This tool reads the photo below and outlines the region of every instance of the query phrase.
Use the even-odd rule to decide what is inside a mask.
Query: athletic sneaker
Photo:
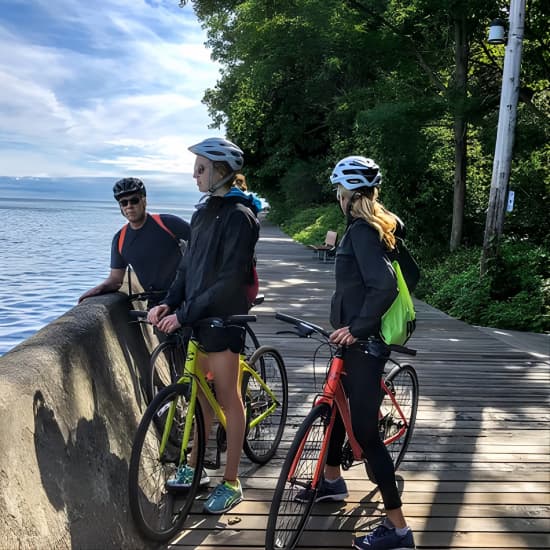
[[[221,514],[226,512],[243,500],[243,494],[240,482],[237,481],[238,485],[236,489],[226,482],[221,482],[210,494],[204,505],[204,511],[211,514]]]
[[[195,470],[196,469],[186,464],[179,466],[174,476],[166,481],[166,486],[171,489],[187,490],[191,487]],[[203,468],[199,486],[206,486],[210,483],[210,479]]]
[[[361,550],[410,550],[416,548],[412,531],[408,528],[404,536],[399,536],[395,529],[389,528],[384,525],[380,525],[369,534],[365,536],[355,538],[353,544],[353,548]]]
[[[348,494],[347,487],[345,481],[341,476],[335,480],[328,481],[323,478],[320,483],[316,495],[315,502],[328,501],[344,501]],[[311,493],[312,489],[303,489],[295,495],[295,500],[299,502],[308,502],[311,497]]]

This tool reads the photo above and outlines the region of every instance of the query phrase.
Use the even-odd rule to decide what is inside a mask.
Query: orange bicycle
[[[342,468],[346,470],[356,461],[364,461],[367,474],[370,480],[376,483],[373,474],[353,433],[349,405],[340,379],[345,370],[343,357],[344,347],[331,345],[332,355],[322,392],[315,400],[313,407],[297,431],[283,465],[271,505],[266,533],[265,550],[285,549],[289,550],[295,548],[309,518],[323,474],[330,439],[337,412],[341,415],[346,431],[346,438],[342,454]],[[380,434],[397,469],[405,454],[413,432],[419,397],[419,387],[417,374],[411,365],[401,365],[389,357],[388,362],[394,365],[388,373],[382,377],[379,422]],[[321,327],[288,315],[277,313],[276,317],[280,320],[292,324],[297,335],[305,339],[317,334],[328,342],[330,333]],[[392,351],[413,355],[417,351],[401,346],[389,346]]]

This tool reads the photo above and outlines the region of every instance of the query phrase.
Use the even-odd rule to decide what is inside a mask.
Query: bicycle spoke
[[[130,508],[137,525],[144,535],[154,540],[162,541],[167,540],[176,533],[189,511],[198,487],[202,465],[204,446],[204,435],[197,443],[198,447],[197,468],[198,474],[191,487],[186,493],[175,495],[174,490],[167,487],[167,481],[175,475],[181,452],[182,430],[188,409],[186,400],[182,393],[186,390],[180,385],[171,385],[158,394],[148,407],[140,424],[133,445],[129,471],[129,486]],[[203,424],[199,406],[193,418],[197,423],[198,432],[203,433]],[[170,427],[165,424],[171,419],[168,412],[173,409],[175,414]],[[162,442],[167,427],[169,428],[168,439],[163,449]]]
[[[330,414],[330,410],[328,406],[321,405],[314,408],[305,420],[296,435],[282,469],[275,493],[269,516],[266,538],[266,546],[269,550],[276,549],[288,549],[293,548],[304,528],[314,502],[317,490],[313,487],[313,483],[317,483],[323,468],[326,455],[325,442],[325,433]]]
[[[386,381],[387,386],[394,398],[395,402],[385,393],[381,406],[381,417],[379,425],[381,436],[385,442],[396,469],[402,460],[411,437],[415,421],[418,402],[418,382],[416,374],[411,366],[405,365],[389,377]]]
[[[250,358],[250,364],[256,374],[245,370],[242,393],[247,416],[247,430],[244,447],[246,455],[256,463],[266,463],[275,453],[281,438],[286,419],[287,409],[287,381],[286,372],[282,358],[276,350],[266,347],[262,347]]]

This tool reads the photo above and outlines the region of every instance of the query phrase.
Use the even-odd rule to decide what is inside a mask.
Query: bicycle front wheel
[[[247,359],[253,355],[256,350],[260,348],[260,344],[256,335],[249,324],[245,324],[245,340],[244,349],[243,353]]]
[[[398,369],[393,370],[385,380],[386,386],[395,399],[395,404],[386,392],[382,401],[379,425],[380,432],[392,459],[396,470],[400,464],[406,452],[414,430],[419,398],[419,386],[417,374],[413,367],[409,365],[403,365]],[[397,404],[402,413],[400,413],[396,405]]]
[[[323,404],[314,407],[305,419],[296,434],[282,468],[275,491],[269,514],[265,544],[267,550],[293,549],[296,545],[309,517],[317,492],[317,484],[321,479],[326,458],[328,439],[327,428],[331,420],[332,409],[327,405]]]
[[[198,489],[203,465],[205,446],[204,423],[202,412],[198,402],[196,402],[190,439],[186,449],[186,460],[192,449],[196,459],[195,473],[190,487],[184,492],[176,492],[167,485],[167,481],[175,476],[181,452],[183,429],[188,411],[188,403],[185,397],[185,388],[180,384],[173,384],[159,392],[148,407],[140,423],[134,439],[129,468],[129,499],[130,509],[136,525],[143,535],[150,539],[158,541],[167,541],[178,532],[189,512]]]
[[[181,342],[179,341],[170,339],[159,344],[152,353],[150,361],[150,375],[147,381],[146,393],[150,402],[155,397],[157,393],[169,385],[177,382],[183,370],[185,364],[186,354]]]
[[[272,458],[276,451],[281,440],[286,420],[288,404],[288,386],[286,370],[282,357],[276,349],[264,345],[254,353],[248,362],[251,368],[255,370],[261,380],[256,379],[250,372],[244,371],[242,385],[242,393],[246,413],[247,427],[244,445],[245,453],[251,461],[260,464],[264,464]]]

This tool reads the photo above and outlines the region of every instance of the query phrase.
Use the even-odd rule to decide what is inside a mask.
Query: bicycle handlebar
[[[280,320],[287,323],[294,325],[297,331],[298,336],[303,337],[308,337],[315,332],[323,336],[328,339],[330,337],[330,333],[323,328],[317,325],[289,315],[277,312],[276,311],[275,317]]]
[[[302,338],[308,338],[314,333],[318,333],[328,340],[330,336],[330,332],[319,326],[304,320],[282,313],[276,312],[274,317],[284,322],[294,325],[297,335]],[[390,350],[395,352],[414,356],[417,354],[416,350],[403,346],[393,344],[389,346]],[[367,343],[364,341],[359,341],[359,343]]]
[[[204,325],[208,325],[212,327],[225,327],[231,325],[244,325],[251,322],[255,322],[258,318],[254,315],[234,315],[225,319],[214,317],[207,318],[196,321],[192,323],[184,323],[181,327],[192,327]],[[142,322],[149,322],[144,320],[147,318],[148,312],[141,310],[130,310],[129,313],[130,317]]]

